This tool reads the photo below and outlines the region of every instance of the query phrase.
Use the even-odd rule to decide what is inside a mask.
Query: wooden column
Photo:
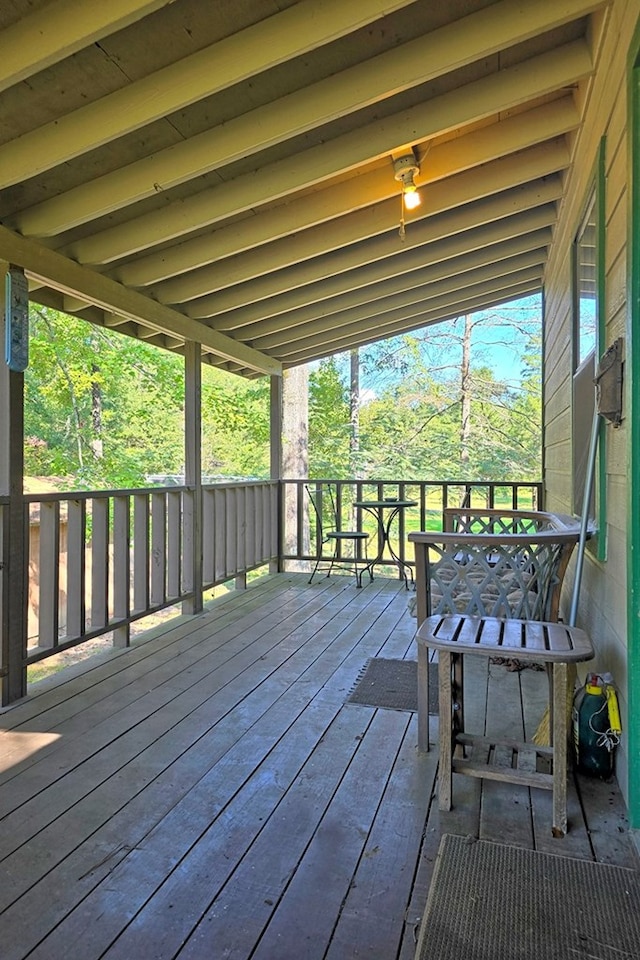
[[[0,291],[1,295],[0,318],[0,496],[9,497],[9,506],[3,509],[0,536],[2,547],[0,554],[4,564],[0,572],[1,579],[0,592],[1,614],[0,631],[2,654],[2,674],[1,703],[5,705],[26,695],[27,600],[28,594],[28,523],[23,496],[23,472],[24,468],[23,439],[23,412],[24,374],[8,370],[4,352],[5,329],[4,285],[8,265],[0,261]]]
[[[183,613],[188,614],[196,614],[203,609],[202,586],[203,581],[202,506],[201,434],[201,343],[186,341],[185,346],[185,482],[191,491],[185,502],[184,531],[184,570],[185,582],[193,592],[193,597],[183,603]]]
[[[277,510],[278,550],[278,560],[270,562],[270,573],[281,572],[283,567],[281,558],[283,551],[283,493],[280,481],[282,477],[282,432],[283,410],[283,382],[282,377],[273,375],[270,379],[270,476],[272,480],[278,481]]]

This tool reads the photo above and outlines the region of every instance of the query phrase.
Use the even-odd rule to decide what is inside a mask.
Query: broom
[[[577,551],[577,559],[568,626],[576,626],[577,611],[584,561],[584,554],[588,529],[588,515],[593,486],[599,431],[599,412],[596,405],[594,412],[587,465],[587,473],[583,499],[580,533]],[[537,746],[551,745],[550,714],[550,708],[547,706],[532,740]],[[573,690],[576,674],[576,667],[573,663],[568,672],[568,688]],[[572,698],[567,697],[567,724],[570,725],[572,705]]]

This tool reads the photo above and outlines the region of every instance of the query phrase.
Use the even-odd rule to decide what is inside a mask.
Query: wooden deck
[[[302,574],[272,576],[217,601],[202,615],[163,626],[142,642],[44,684],[32,697],[1,714],[0,753],[0,956],[5,960],[117,960],[152,958],[270,960],[367,957],[371,960],[410,960],[441,833],[456,832],[567,855],[638,866],[616,786],[583,780],[569,789],[569,836],[555,841],[550,834],[551,794],[511,785],[455,778],[452,812],[438,813],[435,792],[437,750],[418,756],[416,715],[343,703],[368,656],[415,657],[413,620],[407,613],[407,593],[398,582],[378,579],[357,591],[351,577],[320,578],[310,587]],[[487,732],[535,730],[544,709],[545,674],[478,661],[466,674],[478,696],[465,700],[467,721],[486,723]]]

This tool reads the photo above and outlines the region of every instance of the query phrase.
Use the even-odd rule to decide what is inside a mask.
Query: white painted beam
[[[193,103],[228,88],[241,81],[364,26],[392,10],[407,5],[409,0],[325,0],[320,5],[314,0],[303,1],[131,84],[73,112],[11,141],[0,148],[0,188],[21,181],[27,171],[33,176],[100,146]]]
[[[29,16],[24,17],[0,32],[0,91],[5,89],[60,61],[106,36],[124,28],[175,0],[63,0],[57,0],[41,7]]]
[[[402,293],[385,296],[374,302],[340,311],[308,322],[291,330],[287,329],[256,338],[252,342],[257,349],[268,350],[279,355],[304,346],[312,340],[318,342],[317,337],[325,341],[328,335],[340,336],[354,329],[361,330],[361,324],[368,325],[369,329],[376,329],[384,324],[405,320],[430,309],[430,301],[436,301],[447,295],[459,296],[459,291],[470,289],[480,284],[500,284],[507,277],[517,273],[518,281],[541,276],[546,255],[544,250],[535,250],[475,266],[466,264],[464,258],[459,259],[458,271],[438,279],[426,277],[424,284]]]
[[[492,223],[539,206],[550,206],[555,212],[555,202],[563,195],[562,181],[560,175],[553,175],[515,188],[504,182],[502,192],[479,200],[471,200],[464,206],[412,224],[402,244],[396,230],[375,237],[362,246],[357,244],[326,255],[320,260],[307,260],[293,266],[194,300],[185,307],[185,314],[197,318],[209,320],[221,312],[242,305],[257,302],[293,289],[300,290],[311,285],[326,284],[329,277],[339,276],[384,259],[401,256],[397,269],[401,270],[401,260],[411,250],[472,229],[480,225]],[[308,294],[310,298],[318,295],[311,289]]]
[[[280,342],[269,337],[285,337],[299,334],[301,326],[332,317],[336,326],[370,315],[373,310],[377,314],[384,312],[384,304],[389,303],[388,309],[395,309],[415,299],[424,298],[424,286],[465,274],[458,282],[462,284],[468,282],[467,272],[490,265],[497,273],[502,262],[519,255],[531,257],[525,265],[544,262],[544,251],[551,241],[552,232],[549,227],[509,239],[499,239],[470,250],[464,248],[464,237],[457,238],[459,250],[451,257],[434,262],[422,253],[420,265],[412,269],[410,263],[406,264],[407,272],[350,290],[341,295],[241,327],[240,337],[258,349],[269,349]]]
[[[402,257],[389,257],[343,273],[327,276],[322,283],[293,289],[230,311],[218,314],[207,322],[212,328],[227,332],[242,329],[241,336],[250,338],[252,326],[267,331],[280,329],[289,317],[301,317],[303,321],[330,311],[332,303],[364,302],[368,297],[375,298],[378,285],[402,287],[411,283],[414,274],[426,266],[449,269],[449,264],[459,256],[472,254],[498,244],[533,244],[537,246],[548,245],[552,235],[551,226],[556,220],[556,209],[551,203],[489,224],[469,228],[461,232],[430,243],[427,248],[413,247],[403,253]]]
[[[400,221],[400,196],[332,220],[327,223],[276,241],[270,244],[149,288],[153,296],[163,303],[182,303],[244,281],[363,241],[394,229]],[[569,162],[569,152],[563,141],[553,141],[487,164],[477,170],[466,171],[439,183],[421,188],[422,203],[407,223],[407,233],[421,220],[528,181],[552,174],[565,168]]]
[[[363,128],[357,129],[291,157],[262,168],[259,173],[242,176],[224,185],[178,201],[70,245],[66,252],[81,263],[105,264],[218,222],[228,217],[287,196],[355,169],[363,164],[388,156],[403,145],[420,141],[497,113],[553,91],[559,86],[568,86],[593,70],[587,42],[577,41],[489,76]]]
[[[354,211],[388,198],[400,196],[390,160],[388,164],[308,195],[300,203],[290,202],[250,218],[163,250],[120,267],[116,273],[121,282],[136,287],[148,285],[239,253],[343,215],[346,210]],[[561,135],[577,127],[580,116],[570,95],[525,113],[515,115],[430,149],[415,183],[421,187]]]
[[[50,199],[23,213],[11,224],[25,235],[42,237],[53,235],[153,195],[158,187],[166,191],[179,184],[307,131],[321,123],[326,123],[461,66],[530,37],[535,24],[549,30],[549,11],[544,4],[534,7],[534,20],[525,17],[508,0],[478,12],[296,92],[175,145]]]
[[[13,233],[0,225],[0,258],[22,267],[32,275],[68,295],[87,300],[105,309],[142,322],[165,334],[202,343],[205,347],[221,356],[262,373],[281,374],[280,364],[263,354],[179,313],[117,283],[111,279],[79,265],[57,253]]]
[[[79,312],[93,305],[90,302],[82,298],[78,298],[73,296],[65,295],[63,297],[63,311],[72,314]]]

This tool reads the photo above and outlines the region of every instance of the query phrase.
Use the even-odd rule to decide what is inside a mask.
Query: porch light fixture
[[[412,210],[419,206],[421,201],[414,179],[419,172],[419,166],[412,150],[410,153],[394,158],[394,178],[400,182],[402,191],[401,195],[402,205],[400,231],[400,237],[404,240],[405,232],[405,210]]]

